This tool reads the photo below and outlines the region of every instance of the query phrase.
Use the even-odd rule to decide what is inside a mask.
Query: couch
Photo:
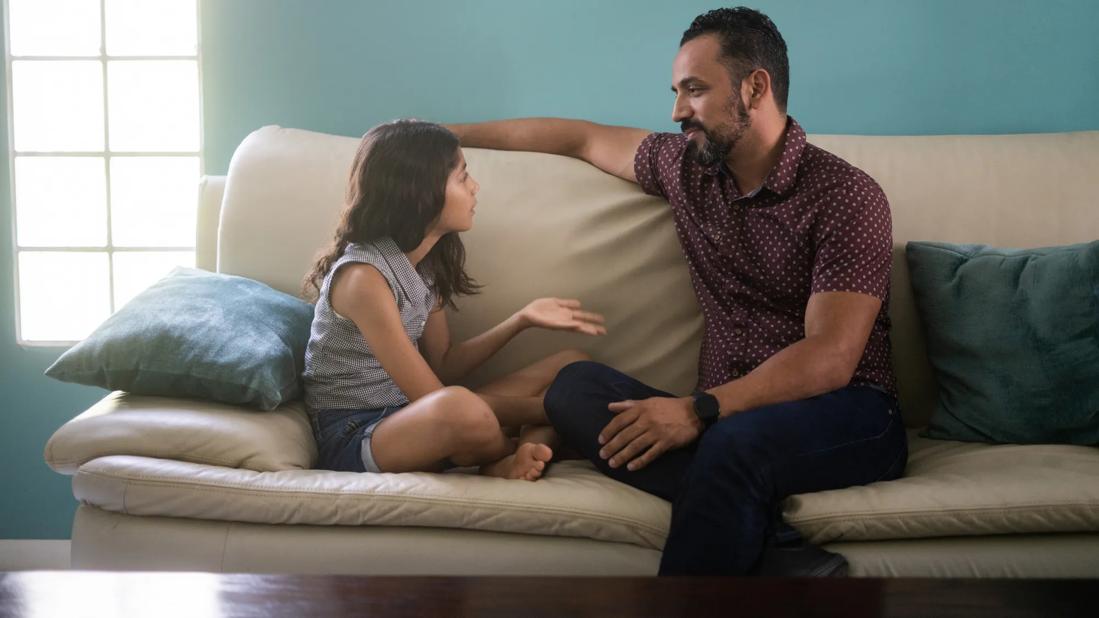
[[[49,466],[71,476],[78,507],[72,530],[73,569],[394,574],[654,575],[668,526],[671,504],[599,475],[586,461],[558,462],[535,484],[482,477],[460,470],[445,473],[359,474],[313,470],[317,451],[300,400],[267,412],[205,401],[112,393],[58,429],[44,449]],[[1005,577],[1082,577],[1099,575],[1099,448],[1061,445],[999,445],[930,440],[919,436],[935,403],[936,389],[908,279],[903,248],[909,239],[983,243],[1011,248],[1056,245],[1099,239],[1099,132],[1030,135],[893,137],[812,135],[809,140],[863,168],[882,185],[892,204],[895,248],[892,307],[894,355],[904,417],[911,430],[907,476],[897,481],[789,497],[784,517],[810,540],[847,557],[854,576]],[[455,337],[469,336],[497,322],[537,295],[573,296],[606,315],[609,335],[599,338],[528,330],[467,380],[473,386],[563,348],[576,347],[661,389],[686,395],[694,384],[701,320],[665,202],[575,159],[532,153],[466,149],[469,167],[482,186],[475,228],[465,235],[469,272],[486,288],[477,296],[462,299],[450,318]],[[270,126],[250,134],[235,152],[226,177],[206,177],[201,190],[197,262],[199,267],[253,278],[295,295],[317,250],[329,240],[342,202],[348,169],[359,139]]]

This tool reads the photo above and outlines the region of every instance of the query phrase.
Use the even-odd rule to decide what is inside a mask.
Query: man
[[[805,141],[805,131],[786,112],[789,70],[785,42],[769,17],[742,7],[712,11],[696,18],[683,37],[672,68],[673,116],[681,135],[555,119],[527,119],[451,127],[467,146],[544,151],[577,157],[668,200],[705,322],[697,389],[690,397],[674,397],[595,362],[574,363],[562,370],[545,396],[546,412],[565,442],[611,477],[673,501],[672,521],[660,568],[660,574],[732,574],[835,575],[847,572],[843,558],[806,544],[780,517],[780,505],[785,496],[898,478],[908,455],[890,359],[888,305],[892,242],[890,210],[882,190],[867,174]]]

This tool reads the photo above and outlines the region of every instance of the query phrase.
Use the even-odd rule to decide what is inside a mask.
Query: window
[[[58,345],[80,340],[118,308],[177,265],[194,266],[197,186],[202,170],[198,46],[198,9],[196,0],[5,0],[9,151],[15,256],[17,336],[22,344]]]

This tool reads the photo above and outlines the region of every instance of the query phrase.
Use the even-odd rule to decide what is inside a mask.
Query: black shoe
[[[845,577],[848,572],[848,563],[842,555],[826,551],[814,545],[802,542],[788,545],[767,545],[758,561],[751,571],[749,575],[779,577]]]

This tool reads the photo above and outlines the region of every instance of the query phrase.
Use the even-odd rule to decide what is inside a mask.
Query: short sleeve
[[[638,184],[647,194],[668,198],[668,187],[673,186],[674,175],[680,168],[687,141],[680,135],[671,133],[654,133],[648,135],[641,143],[635,155],[634,169]]]
[[[374,247],[368,245],[368,248],[346,253],[333,267],[333,271],[353,263],[372,265],[387,282],[399,309],[405,301],[400,292],[401,288],[393,273],[380,254]]]
[[[839,291],[867,294],[886,303],[889,289],[892,260],[892,233],[890,208],[885,194],[875,182],[867,177],[837,196],[822,218],[817,232],[817,243],[812,275],[812,293]]]

